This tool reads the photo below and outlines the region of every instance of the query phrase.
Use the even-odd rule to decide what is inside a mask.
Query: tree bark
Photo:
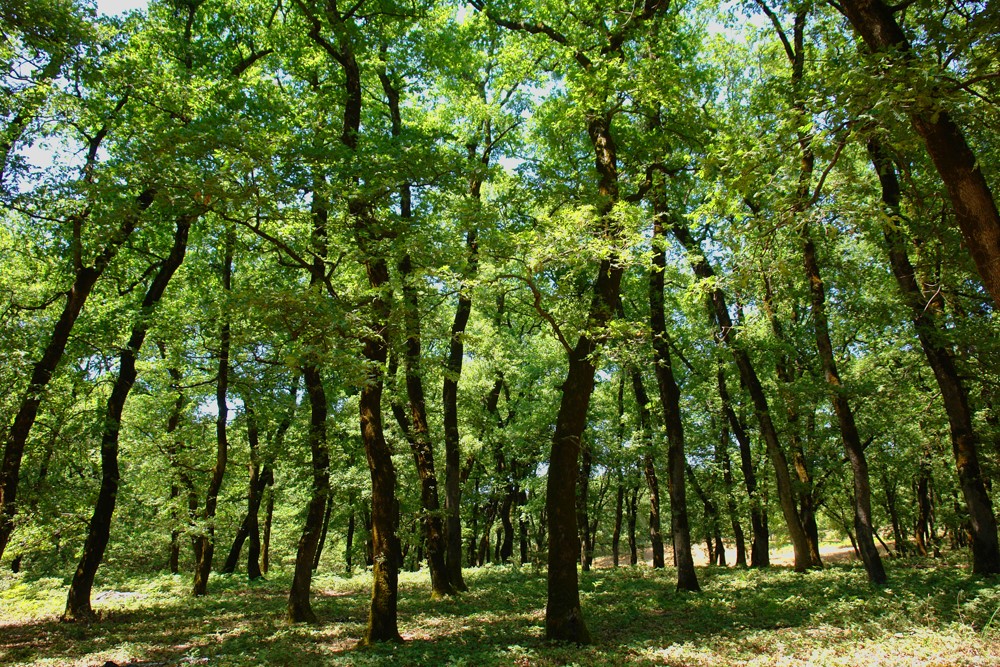
[[[630,365],[628,369],[638,409],[640,430],[642,438],[642,450],[641,461],[649,495],[650,510],[649,515],[649,531],[654,570],[665,568],[665,559],[661,525],[659,485],[655,464],[654,444],[652,438],[652,423],[649,407],[650,401],[643,384],[641,375],[635,366]]]
[[[891,268],[911,316],[918,339],[939,386],[949,423],[954,458],[964,497],[969,511],[972,533],[973,571],[977,574],[987,575],[1000,573],[1000,550],[996,520],[980,467],[978,450],[980,438],[974,427],[966,389],[955,362],[954,355],[943,342],[946,338],[937,322],[933,309],[927,308],[906,249],[905,240],[894,222],[884,226],[884,232]],[[900,189],[894,165],[883,147],[874,139],[868,143],[869,153],[879,178],[882,190],[882,200],[890,218],[901,222],[900,203]]]
[[[115,507],[119,488],[120,473],[118,461],[119,436],[124,406],[137,377],[136,361],[152,321],[153,313],[173,275],[184,259],[190,227],[199,214],[191,214],[178,217],[172,246],[168,255],[161,263],[145,294],[128,341],[119,356],[119,371],[106,406],[101,445],[101,461],[102,477],[100,490],[89,525],[82,555],[69,588],[66,607],[62,619],[68,621],[89,620],[94,617],[90,599],[96,573],[102,561],[110,536],[111,522]]]
[[[52,334],[41,357],[34,365],[28,387],[21,400],[17,412],[5,438],[2,464],[0,468],[0,557],[2,557],[15,526],[14,521],[17,510],[16,501],[21,463],[28,437],[33,426],[46,389],[62,357],[76,321],[97,281],[137,226],[141,214],[152,205],[157,191],[147,188],[137,198],[133,209],[125,213],[122,222],[89,266],[83,266],[78,249],[74,253],[74,282],[67,292],[64,307],[53,328]],[[89,215],[89,208],[73,217],[74,248],[80,249],[83,220]],[[99,134],[90,144],[90,156],[96,155],[102,135]]]
[[[960,230],[985,286],[996,305],[1000,305],[1000,217],[995,200],[975,155],[966,141],[965,136],[946,109],[942,109],[938,99],[924,104],[914,103],[907,109],[914,129],[921,138],[949,194]],[[892,65],[893,69],[903,71],[903,66],[912,62],[911,46],[894,15],[894,9],[881,0],[844,0],[840,7],[867,47],[877,54],[897,52],[901,55],[901,64]],[[988,551],[992,548],[987,537],[981,548]],[[978,495],[974,481],[969,490]],[[983,563],[982,567],[997,567],[994,563]],[[975,465],[970,462],[963,458],[963,466]],[[977,519],[989,521],[980,515]],[[996,560],[992,554],[987,560]]]
[[[732,322],[722,289],[716,287],[711,290],[710,299],[719,331],[719,338],[730,349],[741,377],[754,405],[759,427],[775,472],[776,484],[780,504],[794,552],[794,567],[796,571],[805,571],[812,566],[808,542],[797,512],[786,455],[779,441],[777,431],[771,418],[769,404],[761,383],[747,352],[743,349]],[[699,279],[712,280],[716,274],[684,224],[676,223],[671,226],[674,236],[688,252],[694,273]]]
[[[648,287],[654,368],[657,381],[668,443],[668,486],[671,503],[671,519],[674,560],[678,572],[677,590],[700,591],[691,550],[691,539],[685,487],[685,471],[687,464],[684,448],[684,432],[680,404],[680,391],[674,376],[666,329],[664,301],[664,273],[666,266],[666,233],[663,225],[666,212],[665,204],[658,197],[654,202],[655,214],[653,224],[653,255]]]
[[[825,307],[825,290],[818,264],[815,246],[806,229],[802,231],[804,236],[803,255],[806,275],[810,288],[812,317],[817,347],[837,419],[843,445],[853,473],[854,496],[853,501],[855,534],[870,583],[883,586],[887,581],[887,577],[875,543],[871,512],[871,490],[867,460],[846,392],[838,372],[829,330],[829,324]]]
[[[733,409],[728,392],[724,371],[720,365],[717,376],[718,388],[724,414],[737,440],[739,447],[741,466],[745,485],[750,502],[751,528],[752,537],[750,566],[761,568],[769,566],[769,534],[766,512],[758,492],[757,483],[750,442],[743,423]]]
[[[218,374],[216,390],[217,419],[216,424],[216,459],[212,470],[203,511],[204,531],[197,536],[195,546],[196,560],[193,587],[193,596],[205,596],[215,548],[215,514],[228,460],[228,410],[227,397],[230,371],[229,362],[231,339],[231,327],[228,312],[229,304],[225,303],[219,338]],[[228,299],[232,289],[233,263],[235,240],[234,230],[230,228],[225,231],[222,282],[224,298]]]

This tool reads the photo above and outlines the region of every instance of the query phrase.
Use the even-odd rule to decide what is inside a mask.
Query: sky
[[[96,0],[98,14],[115,15],[134,9],[138,9],[145,8],[149,0]]]

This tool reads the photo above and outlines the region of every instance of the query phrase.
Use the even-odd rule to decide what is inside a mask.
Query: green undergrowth
[[[94,606],[103,619],[90,624],[58,622],[67,587],[63,579],[4,574],[0,580],[0,665],[102,665],[109,660],[121,665],[311,665],[707,665],[1000,665],[1000,580],[974,578],[963,568],[890,563],[888,588],[870,588],[860,568],[840,565],[802,575],[780,567],[767,571],[700,568],[701,594],[675,592],[675,572],[633,567],[580,574],[582,606],[596,643],[582,648],[543,640],[545,575],[529,568],[493,567],[465,571],[470,592],[442,601],[429,600],[427,573],[403,573],[400,582],[399,622],[405,643],[357,649],[367,613],[370,580],[365,574],[347,578],[319,572],[314,581],[314,605],[320,624],[291,626],[282,620],[289,580],[283,575],[250,585],[240,576],[212,576],[209,597],[189,598],[190,577],[107,575],[95,591]]]

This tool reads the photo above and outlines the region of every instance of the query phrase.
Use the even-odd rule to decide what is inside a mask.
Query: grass
[[[891,586],[881,589],[870,588],[860,567],[835,564],[823,571],[800,574],[779,567],[768,571],[700,568],[701,594],[676,593],[673,572],[630,567],[581,574],[582,605],[596,644],[582,648],[543,640],[545,576],[529,568],[491,567],[465,572],[470,592],[449,600],[431,602],[426,573],[401,574],[399,620],[405,644],[356,649],[367,614],[370,579],[363,574],[348,579],[320,572],[314,582],[314,608],[322,622],[315,626],[290,626],[282,619],[289,580],[281,576],[250,585],[241,576],[213,576],[208,598],[188,597],[189,577],[107,575],[93,602],[104,618],[97,624],[58,623],[67,588],[63,579],[4,574],[0,580],[0,665],[138,665],[206,664],[220,667],[250,665],[454,665],[748,665],[774,667],[797,665],[1000,665],[1000,581],[972,578],[965,569],[949,566],[927,567],[893,561],[889,570]]]

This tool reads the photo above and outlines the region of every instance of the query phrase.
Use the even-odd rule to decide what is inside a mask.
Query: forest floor
[[[190,577],[152,573],[144,575],[100,575],[93,602],[103,620],[90,624],[58,622],[67,589],[65,580],[0,573],[0,665],[101,666],[107,661],[131,667],[273,665],[387,665],[481,666],[490,665],[736,665],[778,667],[797,665],[865,666],[872,665],[1000,665],[1000,580],[973,578],[965,567],[924,560],[888,560],[889,587],[871,588],[857,563],[835,563],[823,570],[800,574],[781,566],[766,571],[700,567],[701,594],[675,592],[675,571],[635,567],[595,570],[580,576],[583,611],[595,642],[583,648],[542,639],[546,586],[544,573],[530,567],[489,567],[465,572],[471,592],[436,603],[429,600],[427,572],[400,575],[399,621],[404,644],[356,649],[367,616],[370,577],[362,573],[348,579],[320,571],[314,581],[314,605],[320,624],[291,626],[283,620],[289,578],[276,574],[266,581],[248,584],[242,576],[213,576],[207,598],[189,598]]]

